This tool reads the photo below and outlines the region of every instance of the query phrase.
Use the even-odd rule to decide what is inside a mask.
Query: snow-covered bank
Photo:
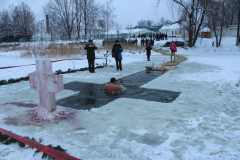
[[[181,76],[187,80],[206,81],[214,83],[222,84],[227,83],[235,84],[240,78],[240,69],[239,71],[240,65],[239,61],[240,57],[240,47],[235,45],[235,38],[225,37],[223,37],[221,46],[217,48],[214,45],[213,47],[211,42],[216,40],[214,38],[210,39],[198,39],[197,44],[196,42],[196,47],[188,48],[188,50],[178,47],[178,51],[177,54],[180,54],[185,56],[188,57],[188,62],[191,62],[201,64],[205,64],[206,66],[209,70],[208,72],[201,72],[201,71],[197,74],[192,74],[191,71]],[[167,41],[160,41],[157,46],[155,47],[167,50],[169,49],[166,47],[160,47],[160,45],[162,45]],[[197,70],[198,68],[199,67],[195,67],[192,69]]]
[[[88,111],[77,111],[77,114],[72,121],[47,122],[46,124],[37,126],[23,123],[26,116],[30,109],[18,107],[14,105],[3,105],[3,103],[15,101],[23,101],[27,102],[32,101],[38,104],[38,92],[29,89],[29,82],[23,82],[2,86],[0,86],[0,105],[1,109],[0,118],[0,126],[5,129],[24,136],[33,137],[37,139],[43,138],[43,144],[61,145],[70,155],[87,160],[92,160],[149,159],[153,160],[170,159],[239,159],[240,151],[240,129],[239,125],[240,119],[240,106],[239,102],[240,94],[240,87],[235,86],[240,77],[237,60],[239,59],[239,47],[234,46],[235,38],[223,38],[223,47],[217,48],[211,46],[211,39],[205,39],[197,43],[196,48],[191,48],[187,50],[178,48],[178,54],[183,54],[189,58],[185,61],[180,63],[176,69],[167,72],[163,75],[143,85],[142,87],[181,92],[180,96],[172,103],[163,103],[126,98],[121,98],[111,102],[99,108]],[[146,54],[132,54],[126,53],[123,62],[123,71],[117,71],[115,67],[106,67],[102,69],[97,69],[95,75],[86,71],[68,74],[64,74],[64,83],[75,81],[98,83],[107,83],[111,77],[120,78],[145,69],[145,65],[158,64],[163,60],[168,61],[170,58],[154,52],[150,62],[146,61]],[[39,159],[41,154],[32,157],[34,150],[28,149],[22,149],[15,145],[7,146],[0,144],[0,150],[5,151],[0,154],[0,158],[4,160],[15,159],[22,159],[26,160]],[[76,93],[67,89],[57,94],[57,100],[75,94]],[[9,125],[5,123],[9,116],[13,119],[17,120],[21,119],[19,125]],[[110,63],[115,66],[113,58]],[[155,43],[164,43],[160,41]]]

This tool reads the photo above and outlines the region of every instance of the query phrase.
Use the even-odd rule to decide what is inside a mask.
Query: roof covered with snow
[[[178,23],[174,23],[176,24],[168,25],[164,25],[159,31],[166,29],[177,29],[181,28],[180,24]]]
[[[206,27],[202,28],[200,32],[211,32],[211,29],[209,27]]]

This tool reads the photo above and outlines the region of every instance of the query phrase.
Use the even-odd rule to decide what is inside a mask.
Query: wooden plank
[[[161,65],[157,65],[155,66],[154,66],[153,70],[158,71],[156,70],[161,71],[162,71],[163,66]],[[177,68],[177,66],[164,66],[164,69],[171,70]]]

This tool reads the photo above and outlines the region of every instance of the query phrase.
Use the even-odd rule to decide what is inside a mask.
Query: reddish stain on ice
[[[7,102],[9,103],[4,103],[4,105],[11,104],[11,105],[15,105],[19,107],[33,108],[34,107],[39,105],[37,104],[31,103],[17,102]]]
[[[20,122],[20,120],[16,117],[6,117],[8,118],[4,118],[5,122],[5,124],[10,125],[19,126]]]
[[[28,113],[26,114],[19,115],[16,117],[9,116],[9,117],[4,118],[5,122],[4,123],[8,125],[21,126],[30,126],[28,125],[35,126],[42,126],[46,124],[47,125],[51,123],[55,123],[57,124],[62,121],[67,121],[73,123],[74,123],[74,120],[76,113],[77,115],[76,111],[72,110],[72,109],[56,110],[53,112],[49,112],[46,108],[42,107],[40,107],[36,110],[28,110]],[[48,112],[45,111],[47,110]]]

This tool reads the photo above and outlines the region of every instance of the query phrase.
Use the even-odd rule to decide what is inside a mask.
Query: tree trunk
[[[77,27],[76,25],[77,31],[78,39],[80,39],[81,25],[80,26],[81,22],[77,21]]]
[[[216,47],[219,47],[218,41],[218,37],[216,32],[216,28],[214,26],[214,32],[216,40]]]
[[[222,35],[223,25],[223,20],[222,20],[220,32],[219,43],[219,47],[221,44]]]
[[[192,40],[193,32],[192,19],[191,15],[189,15],[189,20],[190,18],[189,25],[189,39],[188,46],[191,47],[192,47]]]
[[[71,39],[71,34],[72,33],[68,32],[68,37],[70,41]]]
[[[199,32],[201,28],[202,24],[204,20],[206,10],[204,10],[201,18],[200,24],[199,24],[193,41],[193,45],[194,47],[197,40]]]
[[[239,0],[239,5],[238,18],[238,23],[237,32],[236,45],[237,47],[239,44],[240,39],[239,32],[240,27],[239,29],[239,27],[240,23],[239,25],[240,21],[240,2]]]
[[[191,13],[189,15],[189,42],[188,46],[191,47],[193,46],[193,18],[194,10],[192,5],[191,7]],[[193,3],[194,5],[194,0]]]

